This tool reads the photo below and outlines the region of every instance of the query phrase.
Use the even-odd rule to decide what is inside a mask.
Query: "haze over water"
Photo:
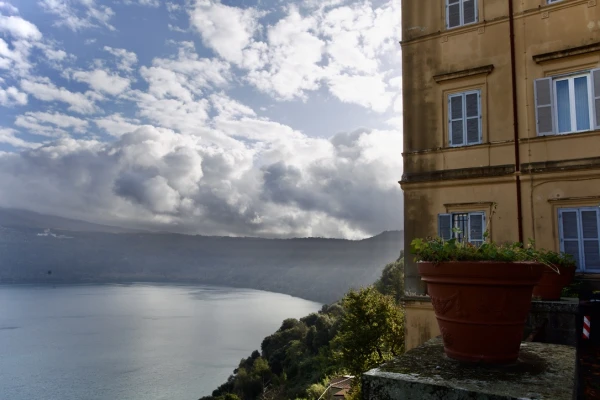
[[[227,379],[242,357],[248,357],[253,350],[258,349],[263,338],[276,330],[285,318],[298,318],[320,309],[320,304],[281,294],[251,290],[214,287],[134,284],[130,285],[70,285],[60,286],[0,285],[0,397],[13,400],[48,399],[66,400],[95,399],[151,400],[156,399],[182,400],[195,399],[208,394]]]

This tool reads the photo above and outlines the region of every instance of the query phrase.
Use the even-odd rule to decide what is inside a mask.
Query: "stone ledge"
[[[488,400],[525,400],[529,399],[544,400],[569,400],[573,399],[575,366],[575,347],[537,343],[522,343],[518,362],[510,366],[485,366],[465,364],[450,359],[445,356],[441,339],[436,338],[392,361],[378,368],[369,371],[362,375],[363,396],[364,400],[465,400],[469,399]]]

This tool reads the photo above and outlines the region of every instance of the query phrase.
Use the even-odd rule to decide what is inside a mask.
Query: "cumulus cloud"
[[[72,92],[64,88],[57,87],[48,79],[40,79],[36,81],[28,79],[23,79],[21,82],[21,86],[22,90],[30,94],[39,100],[51,102],[57,101],[69,104],[68,110],[83,114],[92,113],[96,110],[95,103],[83,94]]]
[[[243,55],[242,50],[250,43],[253,36],[258,25],[259,12],[252,8],[243,8],[227,6],[221,3],[210,0],[197,0],[190,14],[190,20],[192,25],[201,35],[206,46],[212,49],[218,54],[226,60],[234,63],[241,64],[243,60]]]
[[[28,98],[26,93],[19,91],[16,87],[12,87],[12,86],[5,89],[0,88],[0,105],[5,106],[22,105],[26,105],[28,101]]]
[[[97,5],[94,0],[77,1],[71,0],[41,0],[39,3],[45,11],[58,17],[55,23],[58,26],[64,26],[74,31],[79,31],[83,29],[88,28],[103,26],[111,30],[116,30],[109,22],[114,15],[114,11],[108,6]]]
[[[42,38],[42,34],[35,25],[28,21],[27,21],[20,17],[16,16],[6,16],[0,15],[0,31],[7,32],[16,38],[31,40],[39,40]]]
[[[133,132],[141,126],[140,121],[136,120],[128,119],[124,117],[120,114],[114,114],[101,118],[97,118],[93,121],[97,126],[112,136],[120,136],[125,133]]]
[[[128,88],[130,84],[130,80],[115,74],[111,74],[101,69],[97,69],[92,71],[77,71],[72,74],[72,76],[75,80],[89,84],[91,88],[97,91],[111,95],[118,95]]]
[[[215,0],[198,0],[190,11],[191,25],[197,30],[206,46],[210,47],[223,59],[235,64],[245,70],[245,80],[261,90],[278,99],[290,100],[298,98],[306,99],[307,93],[326,87],[340,101],[359,105],[380,113],[387,111],[392,104],[393,94],[386,81],[397,76],[401,61],[393,56],[398,53],[400,6],[397,0],[390,1],[376,7],[370,2],[355,2],[348,5],[335,1],[325,3],[309,1],[285,7],[285,16],[268,26],[259,24],[263,15],[258,9],[227,6]],[[358,90],[346,89],[344,85],[358,85],[361,89],[369,88],[359,96]]]
[[[29,208],[40,211],[51,210],[62,215],[87,218],[106,223],[118,221],[133,226],[193,233],[273,236],[340,236],[356,238],[399,227],[400,190],[394,182],[401,167],[401,160],[396,153],[401,139],[396,132],[363,130],[334,136],[331,140],[314,139],[298,134],[286,139],[292,147],[309,149],[301,157],[287,157],[281,146],[229,149],[204,145],[198,137],[146,126],[121,136],[113,143],[65,138],[19,154],[0,154],[0,190],[7,195],[0,198],[0,206]]]
[[[28,112],[18,116],[15,121],[15,125],[26,129],[30,132],[45,136],[52,136],[56,137],[61,136],[68,135],[70,130],[77,133],[83,133],[88,126],[88,121],[68,115],[55,112],[54,113],[44,112]]]
[[[133,52],[128,51],[125,49],[117,48],[113,48],[108,46],[104,46],[104,50],[108,52],[114,56],[118,59],[118,68],[124,71],[129,72],[133,72],[133,66],[138,62],[137,55]]]
[[[8,144],[17,148],[28,149],[39,147],[39,143],[34,143],[28,142],[18,137],[17,136],[17,131],[13,129],[0,127],[0,143]],[[11,155],[8,153],[3,154],[8,157]]]
[[[401,196],[397,181],[401,174],[401,84],[397,40],[398,0],[373,3],[369,1],[309,0],[265,10],[260,3],[252,8],[214,0],[192,0],[183,4],[165,3],[168,12],[181,24],[181,17],[188,13],[191,35],[198,35],[201,42],[168,40],[150,59],[132,43],[98,39],[99,47],[90,46],[75,59],[50,39],[53,33],[17,18],[0,20],[0,69],[6,72],[0,80],[0,105],[22,110],[10,128],[0,128],[0,142],[19,150],[13,153],[0,152],[0,194],[0,206],[22,208],[110,224],[209,235],[245,235],[279,237],[320,236],[358,238],[401,227]],[[317,95],[324,103],[334,101],[337,114],[344,107],[335,100],[360,106],[365,116],[369,110],[381,115],[380,126],[389,126],[390,130],[362,129],[335,135],[328,139],[303,130],[315,126],[298,122],[298,113]],[[55,25],[76,31],[96,27],[112,28],[113,11],[94,0],[39,0],[46,11],[56,16]],[[132,3],[151,7],[159,5],[155,0],[128,0]],[[41,71],[40,64],[61,67],[61,73]],[[306,119],[324,118],[320,115],[307,114]],[[327,127],[339,114],[322,123]],[[106,34],[117,37],[118,31]]]

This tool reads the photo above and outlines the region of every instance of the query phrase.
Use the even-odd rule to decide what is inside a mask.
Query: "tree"
[[[372,286],[357,291],[351,290],[341,302],[345,310],[337,335],[334,340],[336,358],[344,368],[354,375],[359,375],[363,372],[376,366],[400,354],[403,350],[404,335],[402,310],[396,305],[394,298],[381,294]]]
[[[398,304],[404,291],[403,290],[404,259],[401,258],[396,261],[385,266],[381,276],[374,284],[375,288],[382,294],[392,296]]]

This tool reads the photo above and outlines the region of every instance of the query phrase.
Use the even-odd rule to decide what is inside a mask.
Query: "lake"
[[[259,349],[263,338],[277,330],[285,318],[298,318],[320,309],[321,304],[281,294],[253,290],[196,286],[134,284],[130,285],[66,285],[62,286],[0,285],[0,398],[15,400],[36,399],[77,400],[90,399],[151,400],[155,399],[192,400],[209,394],[231,374],[242,357],[248,357],[254,349]]]

